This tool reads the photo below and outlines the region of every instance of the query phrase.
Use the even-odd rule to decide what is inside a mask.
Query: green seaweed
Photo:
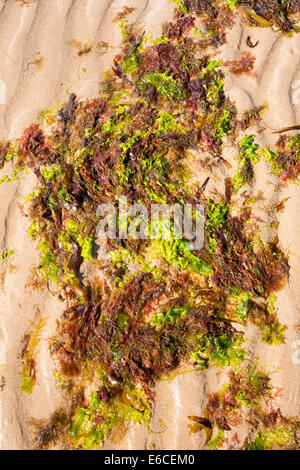
[[[262,341],[271,345],[281,345],[285,340],[285,334],[286,326],[276,322],[273,323],[264,325],[263,325],[261,329],[261,341]]]
[[[116,398],[113,402],[105,403],[98,397],[97,393],[92,393],[87,406],[78,409],[73,419],[70,429],[70,433],[72,437],[72,447],[75,449],[83,449],[87,450],[98,449],[103,446],[104,442],[116,426],[124,425],[127,421],[136,424],[144,424],[149,427],[151,412],[151,407],[142,390],[136,388],[126,390],[126,401],[122,401],[122,397]],[[132,401],[133,405],[128,404]]]
[[[218,430],[218,432],[215,438],[210,440],[206,445],[206,449],[209,450],[217,450],[223,447],[223,445],[225,438],[225,434],[223,430]]]
[[[236,7],[239,2],[239,0],[226,0],[227,3],[230,8],[233,9]]]
[[[51,280],[56,283],[58,282],[60,269],[56,262],[56,255],[51,249],[46,239],[44,237],[39,243],[37,247],[40,252],[40,257],[39,272],[44,280]]]
[[[180,87],[180,80],[175,79],[171,76],[169,72],[160,73],[154,72],[145,75],[138,80],[137,84],[142,93],[143,91],[144,93],[146,85],[150,85],[156,88],[158,94],[165,98],[169,99],[184,100],[187,96],[186,90]]]
[[[207,223],[209,227],[210,228],[214,229],[218,229],[226,224],[226,222],[229,210],[228,206],[224,203],[220,204],[216,204],[212,199],[209,199],[207,205]]]
[[[155,313],[153,317],[151,318],[150,323],[154,326],[160,327],[164,326],[168,323],[170,323],[174,325],[178,323],[181,317],[187,314],[191,311],[191,307],[188,305],[181,307],[172,307],[165,312],[161,312]]]
[[[201,366],[205,368],[207,367],[207,361],[211,361],[212,364],[218,367],[230,366],[235,367],[241,364],[247,356],[247,353],[245,349],[240,347],[243,343],[244,340],[242,335],[238,335],[231,337],[225,334],[215,338],[204,336],[203,335],[199,336],[198,340],[201,345],[199,349],[192,354],[192,358]]]
[[[292,433],[290,429],[284,428],[280,428],[276,430],[269,430],[261,432],[258,432],[253,442],[248,445],[247,448],[249,450],[273,450],[277,448],[281,448],[291,439]]]
[[[243,293],[239,296],[239,303],[236,311],[236,315],[243,323],[248,317],[249,310],[249,306],[251,299],[251,295],[247,292]]]
[[[14,250],[10,250],[8,251],[7,251],[3,253],[0,255],[0,259],[4,260],[8,260],[15,252]]]

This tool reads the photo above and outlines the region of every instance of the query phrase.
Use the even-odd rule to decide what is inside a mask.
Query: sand
[[[0,3],[0,92],[5,86],[6,96],[5,103],[0,105],[0,138],[14,138],[20,135],[25,126],[38,119],[40,111],[54,107],[56,103],[66,101],[69,92],[74,92],[83,97],[97,96],[98,82],[116,54],[121,38],[119,26],[111,21],[124,5],[137,7],[129,18],[134,21],[140,21],[155,36],[160,34],[162,22],[170,17],[174,8],[165,0],[38,0],[27,6],[22,6],[13,0]],[[65,306],[47,291],[33,292],[25,287],[32,265],[39,260],[34,243],[27,238],[26,229],[29,224],[18,208],[25,194],[32,192],[35,178],[31,177],[0,185],[0,251],[16,250],[9,260],[0,262],[0,374],[5,380],[5,385],[0,393],[0,449],[25,449],[31,446],[32,430],[29,422],[31,418],[47,417],[60,404],[60,391],[55,386],[53,375],[54,367],[48,351],[49,338],[54,331],[56,320]],[[269,346],[260,342],[258,331],[254,328],[247,332],[253,342],[249,345],[250,357],[257,358],[272,371],[272,380],[278,391],[277,403],[284,414],[299,415],[299,403],[300,354],[296,353],[300,346],[299,314],[300,294],[297,283],[300,277],[300,219],[299,215],[300,189],[292,185],[278,190],[278,178],[270,173],[265,163],[261,162],[257,167],[254,194],[263,188],[267,204],[288,198],[285,210],[279,214],[279,229],[280,245],[289,258],[291,268],[289,283],[278,295],[277,303],[279,320],[288,326],[286,342],[283,346]],[[247,50],[246,39],[248,35],[260,41],[254,52],[256,56],[255,77],[226,74],[225,86],[229,96],[236,101],[240,110],[267,102],[270,108],[264,115],[264,123],[272,129],[300,123],[300,93],[293,98],[295,81],[300,79],[300,36],[290,38],[281,36],[270,29],[249,28],[237,20],[221,55],[228,60],[238,57],[241,51]],[[204,442],[204,434],[188,435],[187,415],[202,415],[205,396],[224,383],[225,375],[211,369],[204,372],[193,372],[177,376],[173,381],[159,382],[156,387],[156,402],[153,412],[152,433],[148,433],[144,427],[130,427],[124,440],[117,445],[113,439],[104,444],[106,449],[200,449]],[[20,366],[18,357],[24,333],[38,306],[47,322],[40,345],[37,381],[33,394],[28,396],[19,391],[20,379]],[[79,56],[75,45],[76,41],[84,45],[93,41],[93,51],[87,55]],[[275,143],[274,135],[268,130],[259,137],[262,144]],[[227,170],[220,167],[219,178],[211,183],[210,191],[220,186]],[[266,227],[272,220],[272,214],[264,212]],[[102,42],[107,42],[110,46],[106,51]]]

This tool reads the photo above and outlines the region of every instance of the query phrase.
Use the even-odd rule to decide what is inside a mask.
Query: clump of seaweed
[[[300,171],[300,135],[298,134],[294,136],[285,135],[280,137],[276,144],[276,148],[277,152],[266,152],[274,169],[279,174],[283,181],[288,182],[298,182]]]
[[[30,321],[30,328],[29,332],[25,334],[22,343],[22,349],[20,355],[21,363],[22,367],[21,374],[21,381],[20,390],[30,394],[32,393],[36,380],[37,369],[36,368],[36,359],[39,351],[38,348],[41,338],[42,331],[46,325],[46,319],[43,319],[39,310],[37,309],[35,321]]]
[[[254,135],[245,135],[240,142],[240,146],[241,150],[238,165],[238,170],[232,180],[232,186],[235,191],[239,191],[245,184],[250,183],[254,176],[253,165],[259,161],[262,156],[271,166],[272,173],[278,174],[281,179],[286,183],[299,183],[300,166],[299,162],[300,150],[300,136],[297,134],[293,136],[289,135],[281,135],[277,141],[274,151],[269,147],[261,148],[256,144]],[[248,117],[242,119],[248,121]],[[242,124],[241,128],[245,127]]]
[[[11,249],[11,250],[4,252],[0,255],[0,259],[3,260],[7,260],[14,254],[14,250]]]
[[[191,433],[206,431],[206,448],[212,450],[227,448],[228,449],[268,450],[291,449],[295,450],[299,448],[298,438],[300,422],[296,419],[284,417],[279,409],[274,406],[275,395],[272,389],[269,373],[258,368],[252,361],[242,367],[228,372],[228,381],[221,390],[208,396],[203,417],[192,416],[188,417],[192,422],[189,427]],[[249,428],[249,436],[241,444],[237,432],[246,418]]]
[[[250,26],[259,27],[272,27],[276,31],[280,30],[287,33],[299,30],[296,24],[299,19],[300,3],[296,0],[284,2],[277,0],[273,0],[269,1],[261,0],[227,0],[227,3],[234,9],[235,7]]]
[[[67,44],[73,47],[77,50],[77,55],[80,57],[88,54],[93,51],[92,50],[93,44],[91,40],[90,40],[85,43],[83,43],[78,40],[74,38],[72,39],[67,41]]]
[[[227,61],[223,64],[228,67],[230,72],[236,75],[240,75],[244,73],[250,75],[255,76],[254,72],[252,72],[255,62],[255,57],[252,53],[244,51],[239,58],[239,59],[231,61]]]
[[[125,9],[122,14],[123,47],[103,81],[98,98],[80,101],[72,92],[67,103],[41,116],[48,126],[47,131],[37,123],[29,126],[17,142],[0,144],[1,167],[8,163],[18,172],[33,171],[37,180],[36,190],[26,198],[24,207],[30,222],[28,233],[36,242],[40,257],[36,273],[39,283],[45,283],[66,304],[50,347],[57,371],[56,376],[67,395],[66,411],[54,413],[47,423],[38,423],[37,447],[46,448],[61,440],[69,447],[76,449],[99,448],[117,428],[120,435],[128,422],[149,426],[156,380],[168,377],[180,366],[194,365],[199,371],[210,366],[238,368],[248,358],[244,331],[249,321],[261,329],[261,340],[271,344],[283,343],[285,327],[278,322],[275,308],[270,310],[270,298],[288,279],[289,265],[275,238],[270,242],[256,242],[260,232],[258,224],[251,224],[251,205],[246,206],[237,214],[231,201],[232,194],[251,182],[260,153],[252,135],[244,135],[239,144],[238,174],[227,180],[225,195],[206,196],[207,167],[226,165],[222,151],[229,140],[233,145],[241,133],[259,121],[263,107],[250,110],[238,120],[236,106],[225,96],[223,63],[216,55],[234,21],[234,14],[227,2],[201,2],[184,0],[179,2],[172,21],[165,25],[163,37],[151,40],[136,26],[129,25],[123,18],[131,12]],[[206,428],[219,427],[220,434],[210,448],[223,441],[222,433],[236,420],[242,419],[240,406],[268,394],[268,379],[255,368],[231,372],[231,383],[226,392],[237,408],[233,412],[223,395],[218,397],[218,407],[214,407],[212,398],[207,409]],[[148,210],[152,204],[204,206],[205,238],[202,249],[191,249],[185,236],[175,237],[175,218],[143,224],[141,218],[120,214],[119,203],[124,197],[129,204],[142,203]],[[36,377],[36,358],[39,333],[44,324],[40,316],[25,339],[21,358],[22,364],[23,390],[31,393]],[[105,240],[97,240],[97,227],[101,220],[96,209],[102,204],[109,204],[116,208],[116,216],[109,227],[114,236]],[[192,185],[188,162],[196,151],[206,155],[201,165],[204,183]],[[286,153],[288,143],[282,138],[275,166],[283,165],[284,155],[291,160],[297,153],[297,145],[291,150],[293,157]],[[136,237],[137,232],[143,230],[143,236],[156,229],[156,238]],[[239,402],[235,396],[238,387]]]

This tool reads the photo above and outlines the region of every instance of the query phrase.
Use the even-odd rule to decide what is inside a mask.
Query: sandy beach
[[[97,97],[100,82],[118,52],[121,39],[120,27],[112,20],[124,5],[136,8],[127,19],[140,23],[154,37],[161,34],[162,25],[172,14],[174,6],[166,0],[39,0],[23,6],[14,0],[0,1],[0,77],[5,95],[0,105],[0,139],[16,139],[30,123],[39,120],[43,126],[41,111],[51,109],[67,100],[70,93],[74,92],[80,97]],[[60,403],[60,390],[56,387],[53,375],[54,365],[49,353],[49,340],[55,329],[57,319],[64,308],[64,303],[59,301],[46,290],[37,292],[25,287],[32,268],[39,261],[34,242],[27,237],[26,230],[29,224],[19,207],[26,195],[33,191],[35,175],[0,185],[0,252],[14,250],[14,254],[7,260],[0,260],[0,343],[0,374],[5,382],[0,393],[0,449],[27,449],[31,447],[32,434],[31,419],[47,418]],[[296,354],[300,346],[300,295],[298,282],[300,278],[300,219],[299,215],[300,191],[297,185],[278,185],[279,178],[271,173],[265,162],[261,161],[257,166],[253,195],[263,191],[266,210],[261,214],[268,234],[274,215],[267,208],[287,198],[284,211],[278,213],[280,247],[289,258],[290,270],[289,283],[277,295],[278,320],[287,326],[285,345],[270,346],[260,342],[256,327],[248,328],[250,358],[259,358],[259,362],[270,370],[273,383],[278,389],[278,407],[287,415],[299,415],[300,354]],[[300,123],[300,95],[298,100],[296,94],[300,84],[300,36],[296,34],[292,37],[280,35],[271,29],[250,28],[238,18],[218,58],[234,60],[246,49],[247,35],[260,42],[253,52],[256,56],[254,76],[226,74],[225,90],[240,112],[250,107],[268,103],[268,109],[263,116],[264,132],[258,136],[260,145],[274,144],[277,138],[271,130]],[[201,432],[190,436],[187,424],[187,415],[202,415],[206,395],[221,387],[226,379],[225,371],[212,368],[207,371],[182,374],[170,381],[161,381],[155,386],[156,400],[152,415],[151,434],[142,426],[130,426],[123,442],[116,443],[113,437],[105,443],[104,449],[202,449],[206,438]],[[30,321],[34,320],[38,307],[46,321],[39,349],[37,383],[32,394],[28,396],[20,391],[20,365],[18,357],[22,339]],[[216,179],[210,183],[209,191],[219,188],[231,170],[220,166]],[[228,161],[236,167],[235,157],[228,149]],[[80,55],[79,50],[92,44],[91,52]]]

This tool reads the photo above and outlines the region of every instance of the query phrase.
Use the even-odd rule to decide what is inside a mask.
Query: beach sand
[[[6,95],[0,105],[0,138],[8,139],[20,136],[24,127],[41,118],[40,112],[67,100],[71,91],[82,97],[97,96],[99,84],[105,71],[110,67],[121,40],[120,28],[112,20],[124,5],[137,8],[129,17],[129,21],[139,21],[152,36],[160,35],[162,23],[171,17],[174,7],[165,0],[38,0],[26,6],[12,0],[0,3],[0,79]],[[31,418],[46,418],[59,406],[61,394],[53,379],[54,366],[49,353],[49,341],[64,305],[47,291],[35,292],[25,287],[32,267],[38,260],[35,243],[27,238],[26,229],[29,224],[18,207],[25,195],[33,191],[35,176],[0,185],[0,253],[13,249],[16,253],[8,260],[0,260],[0,376],[4,376],[5,384],[0,394],[0,449],[25,449],[30,447],[32,438]],[[288,285],[277,294],[278,319],[288,327],[285,345],[269,346],[260,342],[257,328],[248,329],[250,357],[256,358],[272,372],[273,383],[278,389],[278,405],[284,415],[299,415],[300,354],[296,353],[300,346],[300,317],[300,293],[298,284],[300,277],[300,219],[299,215],[300,191],[298,186],[278,187],[278,177],[271,174],[265,162],[257,164],[253,195],[263,190],[267,205],[289,198],[284,211],[278,214],[280,246],[288,256],[291,269]],[[300,95],[298,105],[294,95],[297,90],[293,87],[300,78],[300,36],[284,37],[270,29],[250,28],[237,19],[220,56],[230,60],[239,56],[242,51],[249,50],[246,45],[247,35],[260,42],[252,51],[256,56],[255,69],[256,76],[226,74],[225,89],[241,111],[250,107],[268,102],[269,108],[263,117],[264,124],[274,129],[300,123]],[[105,449],[200,449],[204,443],[204,432],[189,436],[187,415],[202,415],[206,396],[221,386],[226,378],[225,372],[211,369],[203,372],[192,372],[180,375],[171,381],[159,382],[155,387],[156,399],[150,433],[142,426],[131,426],[122,442],[117,443],[113,436],[105,445]],[[42,335],[37,364],[37,382],[33,394],[28,396],[20,391],[20,366],[18,356],[25,331],[35,316],[37,306],[48,321]],[[219,189],[228,171],[225,167],[219,169],[219,179],[210,182],[210,190]],[[258,139],[261,144],[273,144],[276,139],[268,128]],[[92,52],[78,56],[79,42],[82,46],[92,44]],[[273,215],[267,211],[262,215],[267,227],[272,221]]]

